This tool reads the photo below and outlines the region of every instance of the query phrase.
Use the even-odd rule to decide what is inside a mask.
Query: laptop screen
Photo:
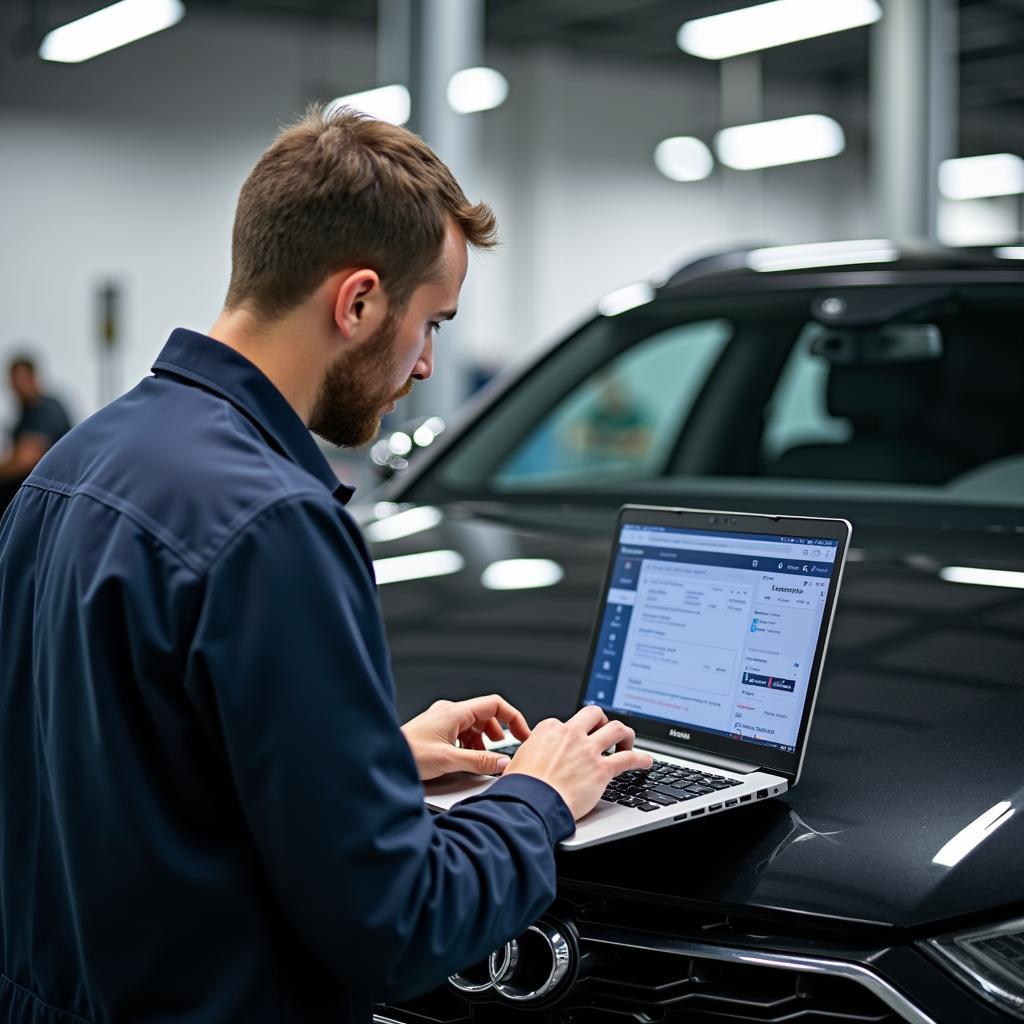
[[[691,730],[788,754],[796,750],[839,544],[835,539],[680,528],[626,522],[620,526],[583,701],[599,705],[612,715],[669,723],[668,736],[687,741]]]

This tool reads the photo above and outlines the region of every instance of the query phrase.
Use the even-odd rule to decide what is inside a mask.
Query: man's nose
[[[425,380],[431,378],[433,366],[432,349],[432,339],[428,339],[423,349],[411,375],[414,379],[421,380]]]

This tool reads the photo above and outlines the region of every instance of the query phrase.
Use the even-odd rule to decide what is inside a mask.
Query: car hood
[[[630,891],[647,898],[790,912],[930,932],[954,925],[955,919],[999,916],[1000,908],[1024,900],[1019,852],[1024,846],[1024,768],[1020,758],[1024,687],[1024,591],[944,582],[934,566],[879,559],[864,550],[851,552],[839,602],[800,784],[780,799],[585,851],[559,854],[562,883]],[[434,700],[500,692],[523,710],[530,722],[552,715],[566,717],[575,710],[609,544],[608,514],[598,524],[576,509],[515,521],[476,506],[452,505],[407,520],[418,532],[390,540],[373,540],[380,527],[366,528],[382,581],[415,565],[429,576],[380,585],[401,715],[408,718]],[[533,569],[547,585],[523,589],[492,589],[501,571],[484,569],[515,559],[546,560],[511,570],[518,579]],[[386,559],[430,551],[434,558],[405,564]]]

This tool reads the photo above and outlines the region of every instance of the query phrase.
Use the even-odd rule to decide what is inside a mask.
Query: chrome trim
[[[876,973],[863,965],[843,961],[764,951],[707,945],[683,940],[661,939],[647,941],[632,934],[611,929],[601,929],[600,933],[588,931],[581,936],[583,943],[616,946],[625,946],[640,950],[655,951],[706,959],[842,977],[863,986],[910,1024],[937,1024],[937,1022]]]
[[[479,982],[471,980],[460,971],[448,976],[447,981],[449,985],[461,993],[469,995],[480,995],[491,990],[494,984],[495,974],[491,963],[500,951],[506,955],[502,966],[502,974],[514,967],[518,960],[518,949],[514,939],[498,950],[493,953],[483,962],[487,968],[487,977]],[[476,967],[480,962],[471,966]]]
[[[448,976],[447,983],[460,992],[471,995],[478,995],[490,990],[493,984],[490,978],[479,983],[470,981],[458,972]]]
[[[536,988],[527,990],[515,984],[516,969],[520,960],[519,942],[514,941],[506,944],[504,948],[491,954],[489,968],[495,991],[506,1000],[518,1003],[526,1003],[539,1000],[551,994],[561,984],[569,970],[571,958],[571,947],[559,929],[544,921],[539,921],[528,928],[527,933],[534,933],[544,941],[551,956],[551,966],[544,981]],[[517,957],[512,967],[508,966],[513,954]],[[501,974],[496,968],[500,962]],[[501,962],[497,958],[505,953]]]
[[[519,944],[516,939],[512,939],[499,949],[491,953],[488,959],[488,968],[491,985],[494,985],[516,969],[520,956]]]

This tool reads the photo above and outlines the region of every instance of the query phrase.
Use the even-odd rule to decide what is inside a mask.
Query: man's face
[[[376,333],[357,348],[340,356],[327,370],[310,419],[309,428],[330,443],[343,447],[358,447],[369,443],[379,434],[382,415],[393,410],[397,401],[409,394],[415,381],[428,379],[432,372],[432,340],[441,323],[454,317],[468,264],[465,237],[453,222],[446,233],[436,275],[414,291],[405,309],[398,313],[390,311]]]
[[[12,368],[10,372],[10,381],[11,389],[22,403],[29,401],[36,393],[34,374],[27,366],[19,365]]]

